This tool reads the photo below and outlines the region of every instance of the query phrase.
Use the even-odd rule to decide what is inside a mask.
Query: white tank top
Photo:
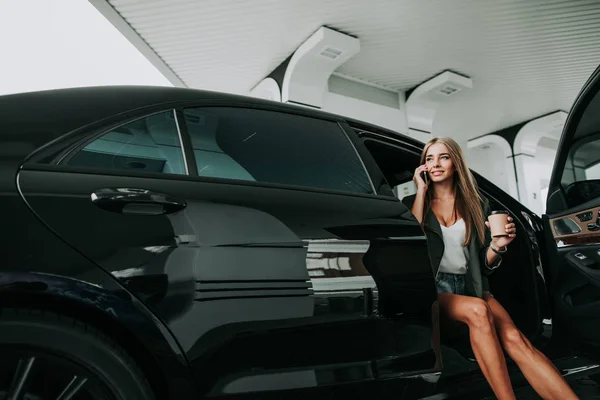
[[[447,227],[440,224],[442,232],[444,244],[444,252],[440,264],[439,271],[441,272],[460,275],[466,274],[469,257],[468,247],[463,246],[466,233],[466,226],[462,217],[460,220],[456,221],[454,225]]]

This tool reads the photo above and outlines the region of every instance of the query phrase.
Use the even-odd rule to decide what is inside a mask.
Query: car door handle
[[[184,200],[177,199],[166,194],[158,193],[143,189],[131,188],[104,188],[96,191],[91,194],[91,200],[93,204],[107,211],[125,214],[142,215],[160,215],[173,213],[181,210],[185,208],[187,204]]]

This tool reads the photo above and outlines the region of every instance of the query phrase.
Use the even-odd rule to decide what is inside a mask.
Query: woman
[[[443,318],[464,323],[468,326],[471,346],[479,366],[498,399],[515,399],[502,348],[515,361],[534,390],[544,399],[576,399],[577,397],[550,361],[519,331],[502,305],[490,294],[487,277],[494,269],[500,267],[502,255],[516,236],[516,228],[510,216],[505,227],[507,235],[493,238],[487,230],[489,223],[485,220],[490,211],[487,202],[480,196],[474,178],[467,167],[462,151],[457,143],[449,138],[434,138],[427,143],[421,157],[421,165],[416,168],[413,179],[417,187],[417,193],[403,200],[423,227],[427,235],[432,265],[436,279],[439,312]]]

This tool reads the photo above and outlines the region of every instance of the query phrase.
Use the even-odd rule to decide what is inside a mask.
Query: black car
[[[237,96],[186,89],[150,87],[96,87],[28,93],[0,97],[0,173],[3,262],[0,271],[0,397],[12,399],[191,399],[216,397],[293,398],[446,398],[488,388],[462,337],[443,339],[443,369],[434,368],[431,306],[437,297],[423,230],[400,199],[408,193],[423,143],[375,126],[310,109]],[[491,289],[529,339],[548,354],[565,375],[597,373],[600,348],[600,179],[600,73],[597,69],[578,97],[565,127],[550,186],[546,215],[540,218],[491,183],[477,176],[481,191],[495,207],[510,210],[521,233],[490,280]],[[523,381],[514,365],[509,366],[515,382]]]

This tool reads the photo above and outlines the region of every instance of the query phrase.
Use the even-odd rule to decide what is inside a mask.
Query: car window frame
[[[178,108],[182,119],[180,124],[184,127],[191,155],[189,159],[193,159],[193,169],[196,173],[196,177],[203,181],[212,180],[224,183],[231,181],[237,183],[244,182],[255,183],[261,186],[266,186],[285,187],[293,189],[300,189],[304,188],[323,193],[348,194],[364,196],[378,196],[378,191],[374,183],[373,176],[374,171],[369,169],[365,162],[364,155],[360,150],[360,142],[355,141],[351,136],[342,122],[331,119],[321,118],[310,115],[296,113],[285,110],[277,110],[261,107],[239,106],[223,104],[216,105],[206,104],[199,106],[183,106]],[[191,137],[188,132],[184,117],[184,110],[190,108],[198,109],[207,108],[223,108],[227,109],[240,108],[247,110],[257,110],[302,117],[329,122],[336,124],[341,134],[348,142],[353,150],[355,155],[359,161],[363,171],[367,177],[372,193],[364,193],[331,189],[300,185],[296,185],[283,183],[274,183],[259,181],[252,181],[240,179],[228,178],[214,178],[197,175],[197,165],[193,149]]]
[[[598,66],[590,76],[582,87],[575,100],[568,115],[561,134],[558,146],[558,152],[553,164],[553,166],[548,187],[548,195],[546,201],[546,214],[550,216],[555,215],[575,207],[568,206],[565,188],[562,184],[566,163],[571,151],[571,147],[575,139],[581,120],[600,90],[600,66]],[[568,147],[568,151],[560,150]]]
[[[566,169],[567,164],[576,153],[584,146],[590,143],[594,142],[600,142],[600,129],[598,131],[585,136],[573,142],[567,156],[565,163],[565,167],[562,172],[561,179],[561,185],[564,181],[564,176]],[[576,182],[584,182],[593,179],[587,179],[587,176],[585,180],[574,181],[562,187],[566,190],[569,185]],[[590,168],[600,163],[600,157],[598,157],[597,161],[586,169]]]
[[[371,141],[383,144],[411,154],[416,157],[420,157],[422,150],[417,147],[413,144],[403,141],[402,138],[398,138],[375,132],[367,130],[361,129],[357,134],[360,138],[361,141]],[[387,180],[383,177],[390,189],[394,189]],[[393,196],[400,201],[396,195]],[[365,147],[366,151],[370,151],[366,147]],[[378,165],[376,169],[379,169]],[[381,172],[382,176],[384,174]]]
[[[374,179],[382,175],[367,149],[363,145],[355,130],[349,126],[343,117],[326,113],[316,116],[311,114],[312,110],[279,108],[275,103],[273,107],[241,101],[233,102],[213,101],[206,99],[199,101],[190,101],[172,102],[136,110],[129,110],[67,133],[36,150],[23,161],[21,168],[28,170],[39,170],[95,174],[110,176],[159,179],[238,185],[270,189],[281,189],[333,195],[367,198],[399,202],[398,198],[392,195],[381,194],[375,184]],[[255,109],[307,117],[336,123],[343,134],[349,141],[361,163],[374,193],[362,193],[295,185],[199,176],[195,172],[197,167],[191,143],[191,139],[183,121],[183,108],[203,108],[206,107],[217,107]],[[109,170],[87,167],[71,166],[60,163],[65,157],[81,149],[94,140],[122,125],[152,115],[161,113],[174,110],[178,122],[188,174],[180,174],[130,171],[113,169]]]
[[[127,125],[133,122],[148,118],[155,115],[164,114],[171,112],[173,116],[174,126],[177,132],[178,140],[182,155],[185,174],[178,174],[165,172],[155,173],[161,175],[184,176],[190,175],[190,164],[187,157],[184,144],[185,144],[183,135],[179,125],[177,110],[172,108],[162,110],[153,112],[132,118],[130,118],[120,124],[112,125],[109,128],[101,130],[93,135],[87,137],[87,139],[79,141],[76,145],[70,147],[68,151],[60,156],[54,163],[58,166],[62,166],[85,169],[86,170],[107,171],[101,168],[74,166],[68,164],[69,160],[70,160],[87,146],[97,140],[112,132],[116,129]],[[144,174],[148,174],[148,172],[141,172]]]
[[[569,151],[566,152],[566,156],[560,176],[560,190],[564,196],[564,204],[567,208],[580,210],[582,206],[586,206],[598,201],[600,197],[594,197],[585,199],[585,201],[575,204],[569,203],[570,198],[568,194],[572,188],[578,186],[578,184],[584,184],[588,182],[600,181],[600,179],[589,179],[586,175],[586,179],[575,179],[571,182],[566,183],[564,179],[568,164],[576,153],[580,149],[588,143],[600,141],[600,130],[577,139],[572,142]],[[587,169],[600,164],[600,158],[598,161],[586,168]]]

